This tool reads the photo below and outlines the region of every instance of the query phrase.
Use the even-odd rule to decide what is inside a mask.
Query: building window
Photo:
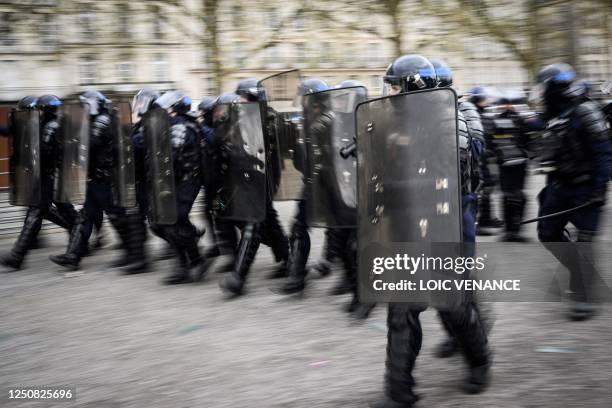
[[[239,4],[234,4],[232,7],[232,18],[233,28],[234,30],[238,30],[243,26],[245,25],[245,21],[243,21],[243,10],[241,5]]]
[[[95,17],[96,19],[95,13],[91,12],[86,13],[81,13],[79,17],[79,22],[81,29],[81,35],[83,40],[90,41],[95,41],[96,37],[95,22]]]
[[[15,13],[10,13],[2,12],[0,15],[0,43],[4,46],[13,46],[17,43],[16,38],[14,35],[14,30],[13,28],[16,21]]]
[[[321,43],[320,50],[320,63],[325,64],[331,63],[331,46],[329,42],[325,41]]]
[[[97,62],[93,56],[85,56],[80,59],[79,65],[79,82],[83,85],[97,83]]]
[[[134,67],[133,63],[130,61],[128,56],[124,56],[119,58],[119,62],[117,64],[117,71],[119,82],[126,83],[132,82],[134,77],[133,67]]]
[[[154,5],[152,12],[153,21],[152,22],[152,28],[153,38],[156,40],[160,40],[164,39],[166,26],[165,16],[162,12],[160,8]]]
[[[268,49],[266,55],[266,64],[269,68],[277,65],[279,61],[279,57],[278,48],[277,46],[273,46],[269,48]]]
[[[124,9],[120,11],[117,22],[118,26],[118,32],[122,40],[130,40],[132,32],[131,31],[131,21],[129,13],[127,9]]]
[[[368,49],[367,50],[367,54],[368,66],[371,67],[378,67],[381,59],[380,46],[380,44],[373,42],[371,42],[367,44]]]
[[[305,67],[306,63],[306,47],[305,42],[298,42],[296,43],[295,44],[295,64],[300,68],[301,68]]]
[[[160,53],[155,53],[152,64],[153,66],[153,80],[157,82],[164,82],[168,80],[168,63],[166,58],[164,54]]]
[[[57,45],[57,26],[55,16],[51,14],[44,14],[39,29],[40,33],[41,45],[47,47],[51,47]]]
[[[239,68],[240,68],[244,67],[245,63],[245,58],[244,43],[242,42],[236,42],[233,44],[232,53],[232,60],[234,67]]]
[[[305,19],[303,13],[299,13],[296,17],[294,23],[294,27],[296,31],[303,31],[305,28]]]

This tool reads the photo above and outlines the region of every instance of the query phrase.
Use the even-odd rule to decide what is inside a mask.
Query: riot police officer
[[[410,407],[419,399],[412,389],[414,383],[412,372],[416,359],[421,347],[422,335],[419,317],[424,308],[416,303],[409,305],[390,303],[388,314],[388,336],[386,372],[386,399],[375,406],[381,408],[393,408]],[[488,382],[489,358],[486,334],[475,302],[465,301],[459,305],[440,313],[445,325],[454,335],[469,364],[470,374],[465,386],[467,392],[473,393],[482,391]],[[419,55],[406,55],[395,60],[388,68],[384,78],[386,84],[391,88],[389,94],[394,95],[437,87],[438,82],[433,65],[425,58]],[[458,111],[459,123],[458,129],[460,138],[461,181],[463,200],[463,224],[472,223],[471,228],[464,228],[463,240],[469,242],[474,239],[472,200],[465,200],[470,194],[472,180],[469,169],[471,152],[470,145],[471,139],[463,115]]]
[[[152,222],[151,229],[160,237],[168,242],[172,247],[178,258],[178,265],[175,270],[164,279],[165,284],[177,284],[188,283],[194,281],[189,270],[200,265],[198,280],[202,278],[205,271],[203,267],[204,263],[197,243],[201,234],[189,219],[189,214],[201,187],[201,154],[200,133],[196,123],[188,113],[191,107],[191,99],[181,91],[168,91],[154,101],[154,105],[166,111],[168,115],[170,142],[174,181],[175,193],[176,222],[168,225]],[[148,167],[147,172],[155,170]],[[156,177],[151,174],[149,178]],[[149,200],[155,199],[151,196]]]
[[[260,242],[268,245],[272,249],[276,262],[281,263],[272,273],[271,278],[285,277],[287,273],[287,264],[289,257],[289,243],[278,218],[278,214],[273,205],[272,198],[278,184],[273,178],[272,163],[274,162],[273,155],[276,154],[274,143],[275,136],[270,129],[271,124],[274,119],[272,110],[268,110],[261,113],[264,130],[264,141],[266,157],[265,161],[266,175],[265,219],[260,223],[247,223],[241,227],[242,232],[232,273],[220,282],[222,289],[235,295],[241,295],[246,278]],[[257,79],[249,78],[240,81],[235,92],[238,97],[236,103],[242,103],[265,102],[261,100],[262,93],[259,88]],[[262,103],[262,108],[266,106]]]
[[[347,241],[346,230],[338,228],[327,228],[325,231],[325,238],[323,246],[323,256],[316,265],[312,268],[317,271],[321,277],[327,277],[331,272],[330,267],[336,260],[340,260],[346,248]],[[330,295],[342,295],[350,292],[352,287],[346,274],[343,280],[342,278],[337,285],[330,291]],[[356,80],[344,80],[335,87],[337,89],[356,87],[364,87],[362,83]],[[367,100],[367,89],[365,97]]]
[[[115,145],[115,130],[112,125],[113,121],[113,112],[110,100],[98,91],[86,91],[80,97],[81,103],[89,107],[89,119],[90,123],[89,136],[89,147],[86,192],[85,201],[82,208],[78,214],[75,226],[72,230],[65,254],[50,257],[51,261],[61,266],[74,270],[78,269],[81,258],[84,254],[95,223],[102,219],[104,211],[123,242],[129,242],[130,231],[124,208],[119,207],[113,194],[114,172],[117,162],[114,151]],[[70,183],[70,180],[62,180],[62,183]]]
[[[490,235],[489,228],[499,228],[503,226],[503,221],[494,216],[492,208],[491,195],[498,182],[496,174],[495,163],[495,154],[490,142],[491,135],[484,132],[485,143],[480,162],[480,167],[482,178],[482,184],[478,192],[478,235]],[[474,87],[468,92],[469,96],[468,101],[474,105],[481,117],[484,129],[488,128],[487,123],[490,119],[486,110],[489,105],[487,91],[482,87]]]
[[[270,276],[270,278],[281,278],[287,276],[287,263],[289,256],[289,244],[288,239],[282,228],[278,218],[278,213],[274,207],[272,199],[278,186],[278,180],[275,180],[276,173],[272,169],[273,164],[277,160],[275,156],[277,153],[276,149],[272,123],[274,123],[274,111],[269,107],[267,111],[262,112],[267,157],[266,162],[268,178],[268,189],[266,213],[266,218],[261,228],[261,235],[262,243],[270,247],[274,255],[276,261],[279,265]],[[254,78],[247,78],[239,82],[237,86],[236,92],[242,102],[261,102],[262,93],[258,87],[258,81]]]
[[[288,294],[300,292],[304,289],[307,272],[306,266],[308,259],[311,244],[308,226],[307,211],[307,205],[306,200],[309,199],[306,188],[301,193],[302,199],[298,201],[298,207],[291,230],[289,241],[290,243],[290,256],[288,278],[283,287],[282,292]],[[317,78],[308,78],[303,81],[301,86],[300,93],[302,95],[312,94],[328,90],[330,86],[324,81]],[[306,178],[308,174],[306,152],[297,151],[294,158],[295,168],[301,172],[303,177]],[[323,128],[331,123],[331,118],[326,114],[318,116],[318,122],[311,125]]]
[[[0,258],[0,264],[16,270],[20,269],[25,256],[34,243],[41,228],[43,217],[70,231],[75,223],[76,212],[71,204],[57,202],[53,200],[55,178],[60,150],[60,124],[58,114],[58,108],[62,103],[60,99],[53,95],[44,95],[39,98],[29,96],[22,99],[17,106],[17,110],[31,110],[33,114],[36,109],[40,112],[39,128],[31,130],[38,132],[40,151],[40,180],[33,180],[32,183],[40,183],[40,200],[32,200],[27,212],[21,232],[10,253]],[[17,124],[13,123],[13,127]]]
[[[575,210],[539,220],[537,228],[539,239],[570,273],[570,286],[572,301],[569,317],[575,320],[589,319],[594,313],[592,284],[596,274],[591,262],[580,262],[581,259],[592,259],[592,245],[580,245],[569,241],[564,231],[566,225],[571,222],[578,230],[577,243],[591,243],[598,233],[602,210],[606,200],[607,185],[610,178],[612,165],[612,143],[603,112],[597,104],[585,97],[583,91],[574,84],[575,72],[571,66],[560,62],[544,67],[538,74],[534,95],[539,98],[545,108],[542,119],[546,124],[546,146],[553,164],[546,185],[539,195],[539,216],[547,216],[567,210]]]
[[[520,226],[526,202],[526,198],[523,191],[526,177],[528,160],[527,151],[528,140],[527,135],[527,127],[521,116],[515,109],[509,98],[504,97],[500,101],[501,112],[492,117],[488,122],[488,128],[487,133],[492,136],[490,140],[500,171],[499,181],[503,196],[504,221],[506,233],[502,239],[508,242],[525,242],[526,238],[519,234]]]
[[[204,189],[204,215],[207,226],[210,231],[214,231],[214,213],[213,208],[214,186],[212,182],[212,175],[214,168],[214,152],[217,146],[214,133],[213,122],[213,111],[218,97],[210,96],[202,99],[198,105],[198,121],[200,126],[201,138],[201,145],[202,169],[207,169],[202,174],[202,182]],[[212,233],[213,246],[204,252],[206,260],[210,261],[221,254],[216,242],[216,234]]]

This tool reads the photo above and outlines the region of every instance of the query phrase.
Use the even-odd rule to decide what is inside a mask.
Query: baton
[[[341,157],[346,160],[347,159],[351,156],[355,156],[355,151],[357,146],[355,140],[344,147],[341,148],[339,152]]]
[[[523,221],[518,225],[523,225],[559,216],[577,211],[595,204],[592,200],[585,203],[576,207],[565,210],[555,213],[549,214],[542,216]]]

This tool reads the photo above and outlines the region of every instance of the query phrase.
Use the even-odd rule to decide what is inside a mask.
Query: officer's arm
[[[606,125],[605,119],[601,110],[594,103],[589,101],[579,105],[576,111],[582,126],[586,134],[593,156],[593,162],[595,166],[595,187],[599,190],[604,190],[612,172],[612,141],[610,135],[610,131]]]
[[[106,139],[111,136],[109,133],[111,121],[111,117],[105,114],[97,115],[91,125],[90,151],[96,148],[104,145],[107,141]]]

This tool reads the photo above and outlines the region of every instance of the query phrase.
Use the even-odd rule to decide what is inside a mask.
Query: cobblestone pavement
[[[249,280],[247,296],[226,301],[217,285],[219,275],[211,274],[201,283],[171,287],[162,286],[159,279],[172,268],[172,261],[157,262],[154,272],[138,276],[123,276],[105,266],[118,254],[109,245],[83,261],[83,274],[63,275],[47,256],[63,251],[67,238],[64,232],[44,236],[45,248],[31,251],[24,271],[0,274],[0,391],[0,406],[107,407],[198,407],[217,408],[288,407],[311,408],[364,407],[382,397],[386,336],[386,306],[380,304],[369,319],[360,325],[350,320],[342,310],[349,297],[331,297],[327,293],[342,273],[338,270],[328,279],[311,280],[303,298],[284,298],[269,290],[280,283],[264,278],[273,266],[271,252],[262,246]],[[593,321],[568,323],[562,303],[495,303],[492,308],[496,320],[490,341],[494,352],[493,381],[488,391],[478,396],[465,396],[457,389],[466,369],[460,356],[441,361],[433,356],[434,346],[443,338],[435,312],[423,313],[424,345],[416,366],[417,392],[423,397],[416,407],[609,407],[612,396],[612,317],[612,308],[607,305]],[[76,386],[76,402],[7,402],[6,387],[66,385]],[[529,189],[530,205],[527,217],[535,214],[535,196],[541,179],[532,178]],[[293,214],[293,203],[277,204],[287,231]],[[320,257],[322,232],[314,231],[311,263]],[[148,241],[150,252],[157,255],[163,248],[158,240]],[[604,239],[610,240],[611,222],[607,216]],[[525,233],[535,240],[535,225],[528,226]],[[0,250],[9,250],[12,240],[2,240]],[[494,241],[498,237],[484,237],[483,241]]]

